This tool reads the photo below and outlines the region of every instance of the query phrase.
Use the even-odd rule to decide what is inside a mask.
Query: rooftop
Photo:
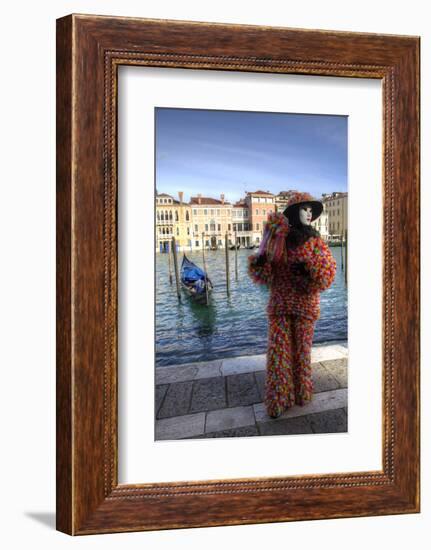
[[[296,193],[299,191],[295,190],[290,190],[286,191],[280,191],[277,196],[277,197],[284,196],[288,196],[294,193]]]
[[[195,205],[229,205],[231,204],[227,201],[222,202],[221,200],[212,198],[213,197],[191,197],[190,202],[190,204]]]
[[[334,192],[329,194],[324,194],[322,197],[323,201],[326,201],[344,197],[347,197],[349,193],[345,192]]]
[[[257,195],[273,197],[274,195],[271,193],[267,191],[264,191],[258,190],[254,192],[247,192],[247,195]]]

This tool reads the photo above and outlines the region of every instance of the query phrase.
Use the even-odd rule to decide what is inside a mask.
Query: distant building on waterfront
[[[274,195],[266,191],[261,191],[259,190],[254,192],[246,192],[245,202],[249,210],[249,220],[252,240],[253,244],[259,244],[262,238],[264,226],[266,223],[268,215],[269,214],[275,211]]]
[[[339,241],[342,237],[345,238],[348,225],[348,192],[332,192],[334,193],[321,195],[324,205],[324,210],[327,214],[328,218],[328,241]]]
[[[172,237],[175,237],[180,250],[186,250],[191,248],[192,244],[192,231],[191,206],[183,201],[183,193],[179,191],[179,200],[174,199],[172,196],[164,193],[156,194],[156,250],[161,252],[169,250],[170,243],[172,242]]]
[[[289,190],[287,191],[282,191],[278,193],[279,194],[274,197],[275,208],[277,212],[283,212],[286,208],[289,200],[293,194],[298,193],[298,191],[296,190]]]
[[[192,249],[202,249],[202,246],[213,249],[224,248],[225,242],[225,233],[232,234],[232,205],[225,200],[225,195],[221,194],[219,200],[211,197],[204,197],[200,194],[190,198],[190,205],[192,217],[193,232]],[[229,241],[232,242],[231,236]]]
[[[250,214],[250,210],[245,200],[242,199],[234,204],[232,210],[232,219],[234,236],[236,236],[236,243],[244,247],[249,247],[253,242],[253,232],[251,229]]]
[[[317,230],[319,231],[320,235],[324,241],[328,241],[329,239],[328,224],[328,215],[325,211],[325,209],[324,209],[319,217],[314,221],[313,221],[311,225]]]
[[[162,251],[167,250],[170,242],[174,233],[174,226],[175,216],[173,207],[176,202],[172,196],[163,193],[156,196],[156,249]]]
[[[228,247],[236,243],[243,247],[260,244],[268,215],[275,211],[283,212],[292,193],[297,192],[292,190],[281,192],[277,195],[264,191],[247,192],[244,198],[231,205],[222,193],[219,198],[208,197],[201,194],[191,197],[188,203],[184,201],[184,193],[180,191],[177,199],[166,193],[156,193],[156,251],[161,252],[169,251],[173,236],[175,237],[178,250],[185,251],[224,248],[226,233],[228,237]],[[321,216],[312,223],[325,241],[339,241],[341,236],[345,236],[347,228],[347,193],[336,192],[322,195],[324,209]]]

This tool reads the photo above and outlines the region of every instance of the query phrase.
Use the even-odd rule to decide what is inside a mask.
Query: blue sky
[[[184,191],[186,200],[200,192],[205,196],[219,197],[221,193],[225,194],[226,200],[235,201],[244,196],[245,191],[263,190],[277,193],[282,190],[295,189],[308,192],[317,197],[335,191],[347,191],[347,117],[341,116],[204,110],[156,108],[156,186],[159,193],[164,192],[177,197],[178,191]]]

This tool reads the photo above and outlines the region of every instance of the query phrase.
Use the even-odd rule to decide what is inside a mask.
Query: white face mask
[[[301,206],[299,210],[299,219],[302,225],[309,225],[311,224],[312,216],[312,210],[311,206]]]

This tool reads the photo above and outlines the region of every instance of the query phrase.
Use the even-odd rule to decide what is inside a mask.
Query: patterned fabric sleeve
[[[248,257],[248,272],[253,281],[258,284],[269,285],[271,281],[272,271],[271,264],[268,260],[262,265],[258,265],[257,261],[260,255],[253,255]]]
[[[336,262],[327,245],[321,238],[316,237],[308,240],[303,247],[304,250],[302,260],[304,262],[310,278],[309,285],[310,290],[324,291],[330,287],[335,277],[336,271]]]

